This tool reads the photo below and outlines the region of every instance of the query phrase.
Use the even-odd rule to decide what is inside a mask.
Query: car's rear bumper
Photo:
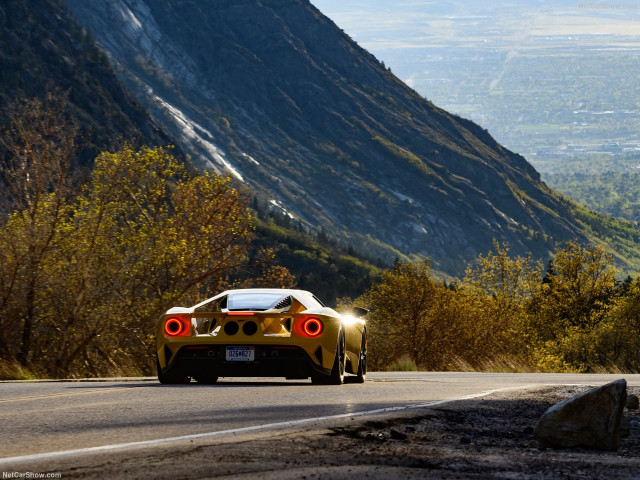
[[[322,368],[322,350],[319,346],[315,353],[315,359],[310,356],[303,348],[289,345],[251,345],[255,350],[254,361],[226,361],[226,347],[235,345],[214,344],[210,345],[185,345],[177,352],[169,365],[163,372],[194,377],[200,376],[235,377],[267,376],[272,377],[303,378],[320,375],[330,375],[330,369]]]

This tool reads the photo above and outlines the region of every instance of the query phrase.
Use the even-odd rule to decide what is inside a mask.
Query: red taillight
[[[227,316],[251,316],[255,315],[255,312],[248,312],[232,311],[228,311],[227,314]]]
[[[179,317],[171,317],[165,320],[164,331],[166,335],[172,337],[181,336],[185,336],[189,334],[189,325],[188,321]]]
[[[306,336],[313,337],[319,336],[322,332],[323,328],[323,324],[319,319],[314,317],[311,317],[304,320],[302,324],[302,330]]]

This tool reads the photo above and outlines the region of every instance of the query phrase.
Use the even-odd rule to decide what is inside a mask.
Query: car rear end
[[[185,377],[208,378],[215,376],[268,376],[294,378],[307,378],[314,375],[329,375],[334,360],[340,325],[339,317],[314,313],[306,313],[250,311],[198,312],[191,309],[172,309],[164,315],[158,325],[157,340],[157,350],[159,371]]]

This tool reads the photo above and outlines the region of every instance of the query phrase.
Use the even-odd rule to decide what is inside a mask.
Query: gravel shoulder
[[[299,432],[284,432],[248,439],[175,447],[168,451],[135,452],[114,458],[85,459],[79,462],[47,466],[46,471],[62,472],[62,478],[196,478],[271,479],[325,478],[340,479],[366,478],[379,479],[398,478],[471,479],[499,478],[504,479],[640,479],[640,413],[636,410],[625,410],[625,415],[633,420],[630,437],[622,439],[620,449],[615,453],[580,449],[572,450],[553,450],[540,447],[533,437],[533,428],[540,416],[549,406],[583,391],[587,387],[550,387],[540,389],[503,392],[479,399],[454,402],[439,407],[412,411],[409,417],[408,413],[371,417],[367,420],[336,423],[323,428]],[[640,387],[628,388],[628,393],[640,394]]]

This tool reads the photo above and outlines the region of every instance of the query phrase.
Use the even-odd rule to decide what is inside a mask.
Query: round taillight
[[[183,324],[178,318],[172,317],[167,319],[164,326],[165,333],[169,336],[176,336],[183,332],[184,326]]]
[[[321,321],[314,317],[306,319],[303,323],[302,328],[305,334],[311,337],[315,337],[321,334],[323,329],[323,325]]]

